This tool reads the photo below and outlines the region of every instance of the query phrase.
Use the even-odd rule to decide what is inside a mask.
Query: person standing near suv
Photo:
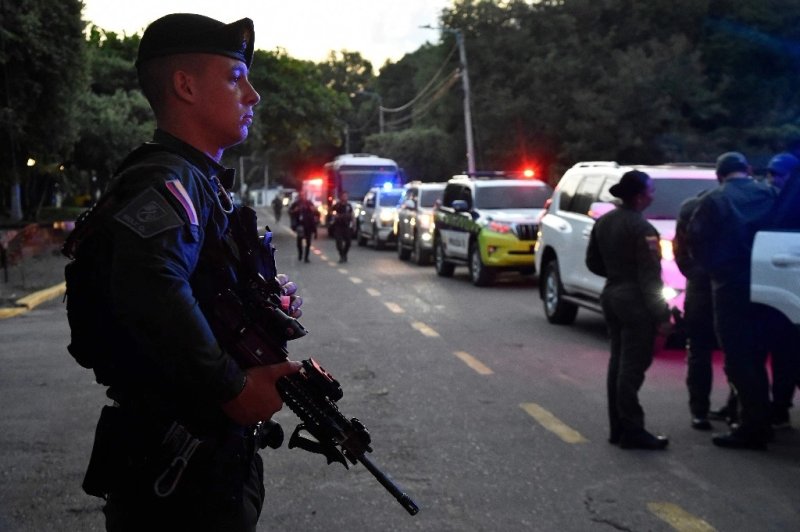
[[[750,270],[752,246],[755,233],[766,220],[775,204],[776,190],[769,185],[755,181],[750,175],[750,166],[745,156],[737,152],[727,152],[717,157],[716,172],[721,185],[703,197],[690,221],[688,239],[692,256],[711,277],[715,328],[720,345],[725,354],[725,372],[738,397],[740,424],[728,433],[714,435],[711,440],[717,446],[731,448],[764,449],[771,438],[769,384],[765,366],[766,354],[760,334],[765,323],[761,309],[750,300]]]
[[[661,257],[658,231],[643,217],[642,212],[652,203],[654,190],[650,177],[644,172],[634,170],[624,173],[619,182],[610,188],[609,193],[622,200],[622,205],[599,218],[593,227],[586,255],[586,265],[590,271],[607,279],[600,299],[610,338],[610,356],[607,378],[608,407],[610,426],[609,442],[626,449],[640,449],[657,450],[666,448],[668,441],[667,437],[654,435],[645,429],[644,413],[638,399],[638,392],[644,381],[646,371],[652,362],[655,338],[660,324],[669,321],[669,310],[662,296]]]
[[[331,226],[336,243],[336,247],[340,256],[339,263],[347,262],[347,257],[351,244],[351,229],[354,217],[353,209],[348,200],[348,193],[345,191],[341,191],[337,203],[332,206],[333,221]]]

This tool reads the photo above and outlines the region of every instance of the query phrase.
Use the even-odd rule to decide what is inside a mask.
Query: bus
[[[330,208],[342,191],[346,191],[355,209],[369,190],[374,187],[402,187],[404,180],[404,174],[395,161],[370,154],[358,153],[339,155],[332,161],[324,165],[323,187],[327,195],[327,207],[324,211],[326,226],[330,224]]]

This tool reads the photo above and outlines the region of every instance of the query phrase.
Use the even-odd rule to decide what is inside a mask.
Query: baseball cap
[[[744,155],[738,152],[726,152],[718,157],[716,163],[716,173],[718,177],[724,177],[734,172],[749,172],[750,165]]]

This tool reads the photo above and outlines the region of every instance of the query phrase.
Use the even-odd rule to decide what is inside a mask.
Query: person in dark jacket
[[[800,332],[788,318],[779,311],[769,306],[762,306],[765,322],[764,339],[766,348],[769,352],[772,371],[770,422],[773,429],[784,429],[792,427],[789,411],[792,407],[795,387],[800,381]],[[791,191],[790,185],[799,180],[800,162],[792,153],[782,152],[772,157],[767,166],[767,176],[769,181],[779,192],[775,208],[770,216],[771,220],[768,228],[784,228],[781,218],[781,204],[786,202],[786,197],[782,195],[783,190]],[[795,203],[794,210],[799,207]]]
[[[766,353],[759,335],[763,330],[764,322],[762,310],[750,301],[750,270],[752,245],[755,233],[768,217],[775,203],[776,191],[772,186],[752,180],[748,160],[739,152],[726,152],[717,158],[716,173],[721,185],[703,197],[692,216],[688,230],[691,255],[711,277],[716,335],[725,354],[725,370],[729,381],[734,388],[739,402],[739,424],[728,433],[713,435],[712,440],[717,447],[763,449],[772,438],[772,431],[769,420],[769,384],[765,366]]]
[[[200,294],[208,288],[235,209],[227,192],[233,185],[234,172],[219,164],[225,149],[245,140],[259,96],[247,79],[253,55],[253,22],[247,18],[228,24],[196,14],[171,14],[150,23],[141,39],[136,63],[141,87],[155,114],[157,128],[152,141],[129,156],[107,195],[97,204],[97,246],[77,253],[80,261],[93,251],[98,277],[114,336],[114,349],[104,354],[109,397],[116,403],[101,415],[89,470],[95,463],[92,492],[107,499],[104,509],[108,531],[178,530],[254,532],[264,499],[263,468],[254,437],[254,427],[281,409],[282,401],[274,383],[281,377],[300,369],[295,361],[243,370],[216,340]]]
[[[354,214],[353,209],[348,200],[348,192],[342,191],[337,202],[333,205],[332,210],[333,219],[331,226],[336,242],[336,246],[340,256],[339,262],[347,262],[347,258],[351,244],[351,229],[354,218]]]
[[[655,338],[660,325],[668,323],[670,313],[662,294],[660,239],[656,230],[641,214],[653,202],[654,184],[646,173],[633,170],[624,174],[619,182],[610,188],[610,193],[623,201],[622,205],[599,218],[592,229],[586,257],[586,264],[590,271],[607,279],[600,299],[610,338],[610,356],[607,378],[608,407],[610,426],[610,442],[627,449],[633,448],[654,450],[663,449],[668,445],[667,437],[654,435],[646,430],[644,412],[638,399],[638,393],[645,379],[645,372],[652,363]]]
[[[309,255],[311,244],[311,240],[317,236],[317,211],[312,201],[302,194],[290,207],[289,213],[292,219],[292,226],[296,234],[296,239],[298,255],[298,260],[302,260],[306,263],[310,262]]]
[[[710,277],[692,258],[689,252],[687,238],[688,225],[692,215],[705,192],[686,200],[681,205],[677,220],[673,248],[676,264],[686,279],[684,307],[684,321],[687,338],[687,371],[686,382],[689,394],[689,405],[691,416],[691,426],[698,430],[711,430],[711,424],[709,420],[710,401],[713,379],[712,355],[716,345],[713,323],[713,308]]]

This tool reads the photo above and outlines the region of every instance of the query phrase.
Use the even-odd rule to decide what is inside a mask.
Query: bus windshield
[[[340,189],[346,191],[352,200],[361,200],[372,187],[381,187],[388,182],[395,186],[400,186],[398,174],[396,170],[383,167],[378,168],[370,167],[343,167],[338,170],[338,174],[340,179]]]

